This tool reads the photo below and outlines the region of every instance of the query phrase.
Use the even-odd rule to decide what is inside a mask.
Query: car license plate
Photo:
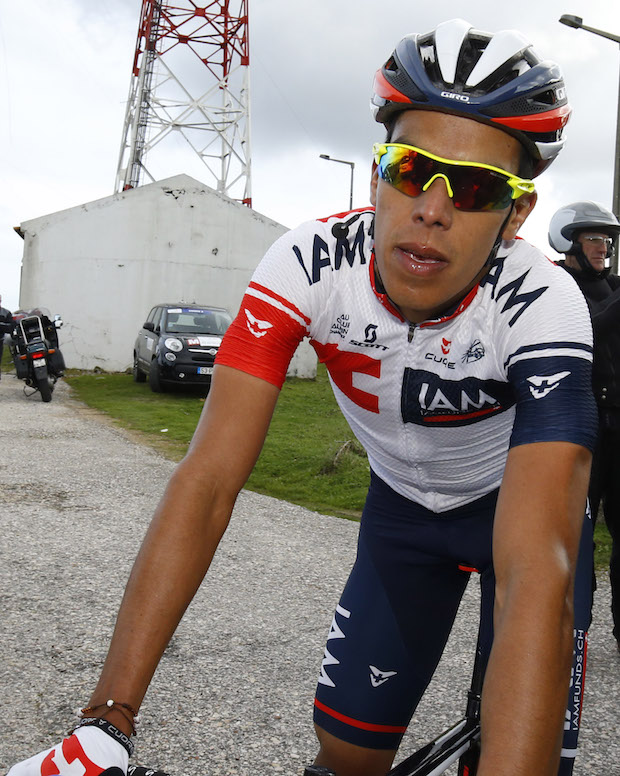
[[[198,374],[201,375],[212,375],[213,371],[213,367],[198,367]]]

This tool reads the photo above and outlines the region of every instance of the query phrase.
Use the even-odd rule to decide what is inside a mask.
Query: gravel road
[[[103,659],[126,578],[153,509],[174,465],[72,399],[68,388],[61,380],[49,405],[23,395],[21,382],[6,374],[0,382],[0,594],[2,599],[0,681],[0,774],[14,762],[54,744],[74,721],[73,710],[85,704]],[[333,609],[355,554],[356,524],[322,515],[277,500],[243,491],[209,575],[173,639],[145,699],[134,761],[165,768],[175,776],[249,776],[253,773],[299,775],[316,750],[311,721],[314,686]],[[600,579],[590,640],[588,679],[577,775],[620,776],[620,660],[610,634],[609,587],[606,578]],[[403,753],[437,733],[463,709],[477,616],[477,591],[473,584],[465,597],[453,635],[433,683],[404,742]]]

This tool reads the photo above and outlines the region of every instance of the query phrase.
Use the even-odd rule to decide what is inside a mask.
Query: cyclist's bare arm
[[[523,775],[556,776],[559,762],[562,728],[568,692],[573,640],[573,581],[589,477],[590,453],[584,448],[570,443],[546,442],[519,446],[510,450],[496,512],[493,550],[496,575],[495,637],[484,685],[482,708],[482,752],[478,776],[519,776]]]
[[[218,544],[228,524],[235,500],[251,471],[260,452],[279,392],[278,388],[260,379],[228,367],[217,366],[208,398],[188,453],[175,471],[158,506],[133,568],[124,596],[107,659],[100,679],[88,705],[102,704],[109,699],[139,707],[162,653],[206,573]],[[130,727],[122,712],[114,709],[105,718],[129,734]]]

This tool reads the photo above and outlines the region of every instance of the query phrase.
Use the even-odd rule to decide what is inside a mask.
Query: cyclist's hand
[[[7,776],[98,776],[104,771],[111,768],[120,768],[123,774],[127,774],[128,760],[128,752],[121,744],[105,732],[93,727],[84,726],[77,729],[74,733],[52,748],[14,765],[8,772]]]

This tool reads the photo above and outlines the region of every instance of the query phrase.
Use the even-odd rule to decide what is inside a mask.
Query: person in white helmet
[[[560,263],[576,281],[590,308],[594,334],[593,386],[599,414],[598,442],[594,454],[589,492],[590,507],[595,518],[602,505],[604,518],[612,538],[612,549],[610,561],[611,605],[613,624],[613,634],[620,653],[620,479],[618,475],[620,468],[620,276],[612,273],[610,263],[617,250],[620,223],[613,213],[598,203],[590,201],[579,201],[560,208],[550,222],[549,241],[553,249],[567,257]]]
[[[559,153],[570,111],[559,67],[542,59],[518,31],[487,33],[455,19],[426,34],[406,36],[376,76],[371,105],[388,134],[372,150],[371,206],[299,226],[277,241],[258,267],[219,352],[209,398],[188,454],[173,474],[133,569],[101,678],[83,712],[83,724],[62,743],[12,768],[10,776],[42,776],[42,765],[69,776],[65,761],[79,759],[90,776],[110,766],[126,769],[135,716],[166,645],[201,582],[232,513],[234,503],[260,452],[289,362],[300,340],[307,335],[328,371],[339,406],[368,454],[372,475],[360,531],[358,556],[330,628],[314,705],[320,749],[315,761],[342,776],[381,776],[389,770],[401,738],[439,660],[472,567],[480,571],[483,594],[482,645],[487,663],[482,702],[482,748],[478,776],[563,775],[572,772],[581,705],[581,681],[569,685],[574,651],[575,677],[582,677],[591,577],[591,524],[583,519],[597,414],[591,390],[592,333],[586,302],[568,275],[516,235],[537,201],[534,180]],[[334,91],[347,89],[335,73]],[[293,190],[303,181],[282,181]]]

